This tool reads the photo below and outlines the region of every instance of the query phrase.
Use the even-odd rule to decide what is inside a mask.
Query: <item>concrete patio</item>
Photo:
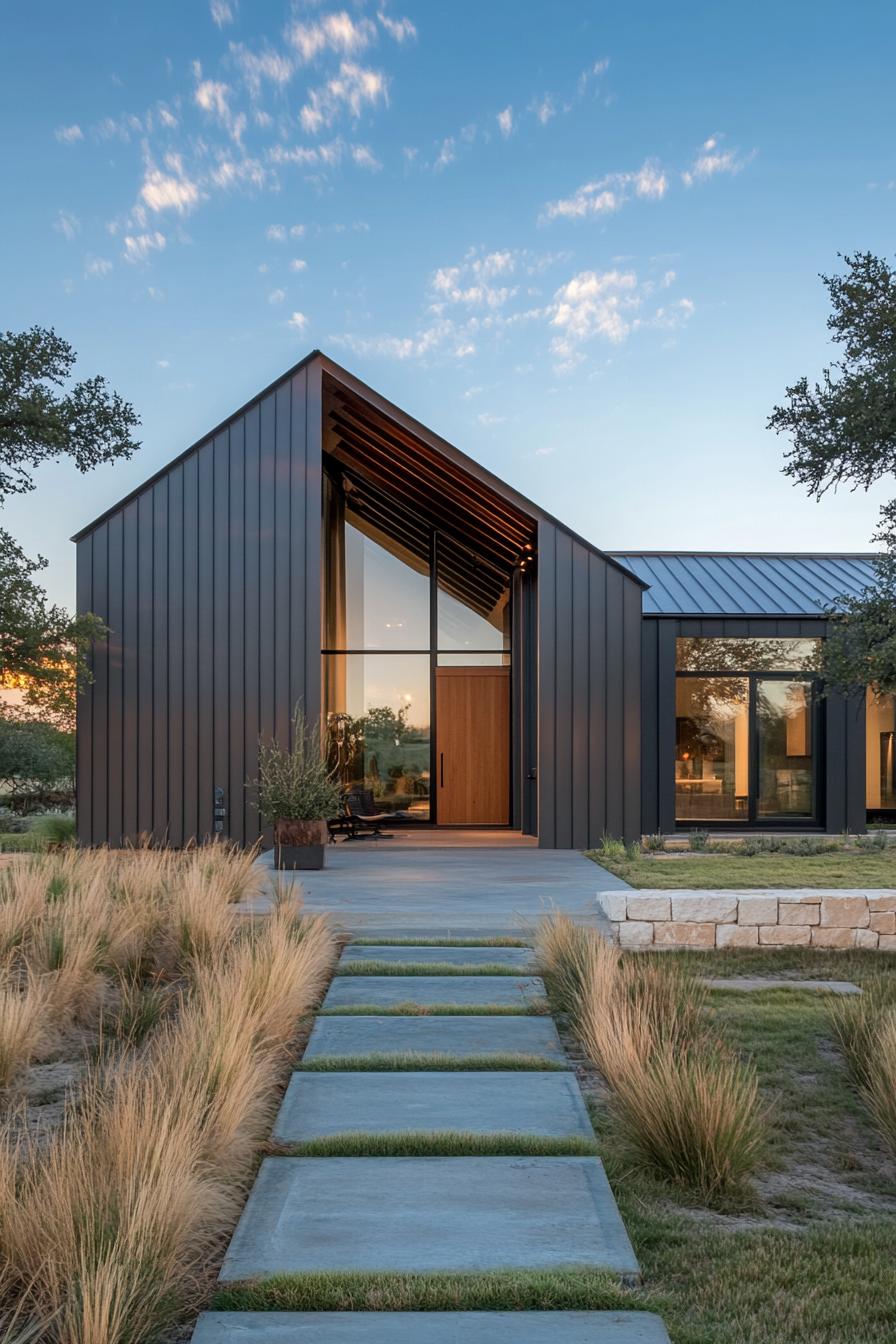
[[[598,890],[629,890],[627,884],[575,851],[506,846],[395,848],[389,839],[362,848],[351,843],[328,846],[324,871],[280,874],[283,880],[301,885],[306,910],[329,913],[356,936],[390,938],[419,935],[455,937],[527,936],[544,913],[556,906],[578,921],[608,930],[595,898]],[[262,854],[259,863],[273,870],[273,850]]]

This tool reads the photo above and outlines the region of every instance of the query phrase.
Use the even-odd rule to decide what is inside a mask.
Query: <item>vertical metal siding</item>
[[[92,651],[93,684],[80,699],[78,748],[79,834],[83,844],[120,843],[146,832],[178,845],[212,830],[215,784],[226,789],[227,832],[243,843],[258,837],[257,812],[247,803],[244,784],[255,773],[258,732],[285,734],[296,699],[316,708],[319,702],[321,403],[319,367],[304,367],[231,422],[78,542],[78,610],[96,612],[110,627],[110,638]]]
[[[538,579],[538,754],[539,844],[548,848],[585,848],[597,844],[604,831],[632,839],[640,832],[640,771],[641,589],[622,572],[561,528],[544,521],[539,524]]]

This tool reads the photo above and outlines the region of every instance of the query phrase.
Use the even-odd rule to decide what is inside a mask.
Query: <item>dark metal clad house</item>
[[[867,818],[896,818],[896,706],[891,698],[825,696],[812,668],[830,611],[873,578],[873,555],[603,553],[320,353],[315,352],[78,535],[78,610],[98,613],[111,632],[93,651],[94,683],[80,699],[78,743],[78,827],[83,844],[117,843],[148,834],[176,845],[217,832],[251,843],[263,828],[249,791],[260,737],[287,741],[295,705],[320,720],[328,753],[345,786],[401,827],[501,828],[535,836],[543,847],[586,848],[606,833],[629,840],[652,830],[863,829]]]
[[[149,834],[177,845],[218,830],[244,843],[256,840],[262,827],[245,782],[255,774],[258,737],[287,740],[295,704],[322,718],[328,749],[348,788],[365,788],[398,825],[506,827],[537,836],[542,847],[585,848],[607,833],[633,838],[641,832],[641,638],[643,581],[321,354],[316,351],[77,536],[78,610],[96,612],[110,628],[109,639],[93,649],[93,684],[80,699],[78,743],[78,826],[82,844],[113,843]]]

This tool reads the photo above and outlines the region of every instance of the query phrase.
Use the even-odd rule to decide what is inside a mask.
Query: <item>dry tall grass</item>
[[[868,1107],[876,1126],[890,1148],[896,1153],[896,986],[891,977],[882,976],[864,983],[862,996],[846,996],[831,1003],[828,1016],[834,1033],[860,1095]]]
[[[297,903],[278,900],[271,919],[253,922],[235,918],[232,906],[256,881],[244,858],[223,847],[173,856],[159,850],[125,856],[75,854],[42,859],[0,879],[0,929],[8,944],[6,992],[17,994],[16,1008],[34,996],[35,1012],[22,1018],[10,1069],[40,1048],[39,1032],[56,1024],[63,1006],[86,1017],[99,1006],[86,990],[98,978],[101,996],[112,999],[119,1043],[67,1104],[64,1123],[48,1144],[14,1137],[21,1127],[0,1126],[0,1266],[0,1330],[17,1303],[25,1327],[50,1344],[134,1344],[169,1327],[194,1299],[236,1213],[272,1115],[276,1091],[300,1021],[321,995],[336,959],[336,942],[324,919],[304,919]],[[0,1067],[7,1046],[0,1035]]]
[[[608,1082],[624,1134],[643,1160],[667,1178],[693,1189],[710,1202],[739,1195],[760,1160],[765,1127],[755,1073],[711,1034],[704,1010],[706,991],[671,965],[622,956],[595,932],[575,926],[566,916],[555,914],[543,922],[536,940],[536,955],[553,1000],[563,1007],[586,1053]]]

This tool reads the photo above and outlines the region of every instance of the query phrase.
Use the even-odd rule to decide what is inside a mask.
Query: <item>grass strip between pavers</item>
[[[388,1005],[374,1004],[365,1004],[325,1007],[319,1010],[318,1017],[374,1016],[457,1016],[461,1017],[476,1016],[547,1016],[549,1012],[546,999],[521,1000],[520,1004],[423,1004],[413,1001]]]
[[[444,1130],[371,1133],[362,1131],[333,1134],[295,1143],[277,1145],[278,1154],[295,1157],[407,1157],[452,1156],[593,1156],[597,1154],[597,1141],[580,1135],[560,1136],[546,1136],[510,1131],[484,1134],[471,1131]]]
[[[218,1288],[211,1309],[222,1311],[434,1311],[511,1310],[631,1310],[633,1298],[613,1275],[587,1267],[571,1267],[547,1271],[497,1271],[478,1273],[289,1273]]]
[[[367,961],[347,961],[340,963],[335,973],[336,977],[371,976],[480,976],[509,977],[525,978],[529,973],[525,968],[499,963],[489,963],[482,965],[474,963],[396,963],[371,960]]]
[[[531,947],[531,940],[500,936],[488,938],[427,938],[422,936],[398,938],[356,937],[351,938],[351,946],[425,947]]]
[[[566,1063],[535,1054],[517,1053],[458,1056],[437,1052],[384,1053],[352,1056],[320,1055],[301,1059],[296,1066],[296,1071],[327,1072],[368,1072],[443,1071],[447,1072],[486,1071],[568,1072],[570,1066]]]

